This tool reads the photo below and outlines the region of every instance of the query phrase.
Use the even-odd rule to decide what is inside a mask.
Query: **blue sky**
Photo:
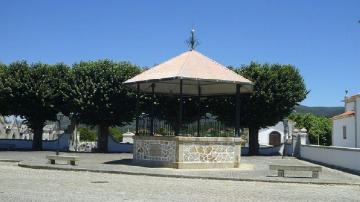
[[[255,61],[262,63],[281,63],[292,64],[299,68],[308,88],[311,92],[302,104],[310,106],[342,106],[341,101],[347,88],[350,94],[360,93],[360,22],[360,1],[304,0],[290,0],[206,1],[164,1],[140,1],[78,0],[74,1],[68,0],[25,0],[21,1],[11,0],[0,0],[0,62],[7,64],[17,60],[24,59],[30,62],[40,62],[52,63],[61,62],[72,64],[81,60],[92,60],[108,58],[115,60],[126,60],[142,66],[153,66],[188,49],[185,42],[193,25],[200,42],[199,51],[223,64],[237,66]]]

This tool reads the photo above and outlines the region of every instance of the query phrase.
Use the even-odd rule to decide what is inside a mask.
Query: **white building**
[[[23,120],[18,118],[14,116],[9,116],[5,117],[0,115],[0,139],[32,139],[32,134],[28,127],[24,124]]]
[[[279,145],[284,142],[284,125],[282,121],[280,122],[279,122],[274,126],[272,126],[259,130],[259,144],[262,145],[272,145],[274,146]],[[289,130],[288,135],[286,138],[287,139],[291,139],[292,137],[292,131],[294,130],[294,126],[295,124],[293,121],[289,120],[288,123]]]
[[[54,122],[48,122],[43,128],[43,140],[53,140],[57,139],[59,133],[58,124],[57,124]]]
[[[332,142],[333,146],[348,147],[360,148],[360,115],[359,117],[360,110],[360,94],[359,94],[348,97],[345,97],[344,104],[345,102],[345,112],[332,118],[333,124],[332,138]]]
[[[12,116],[1,116],[0,114],[0,139],[17,139],[32,140],[33,138],[33,134],[31,130],[26,124],[25,120],[18,117]],[[63,133],[65,129],[69,126],[70,120],[66,117],[65,116],[61,122],[61,130],[59,130],[59,124],[60,123],[56,122],[47,121],[43,129],[43,140],[56,140],[58,136],[59,133]]]
[[[123,136],[122,141],[122,143],[126,143],[133,144],[133,137],[136,135],[133,133],[128,131],[128,132],[125,133],[121,136]]]

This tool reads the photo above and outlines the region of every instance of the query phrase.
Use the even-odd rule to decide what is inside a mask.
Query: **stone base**
[[[133,162],[139,164],[150,166],[169,167],[183,169],[198,169],[221,168],[238,168],[240,164],[241,153],[240,138],[224,137],[197,137],[165,136],[135,136],[134,141]]]

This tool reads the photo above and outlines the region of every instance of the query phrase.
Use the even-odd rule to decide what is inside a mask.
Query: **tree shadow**
[[[157,168],[162,168],[163,166],[151,163],[152,164],[148,163],[139,163],[133,162],[133,159],[121,159],[119,160],[115,160],[104,162],[103,164],[115,165],[119,165],[134,166],[140,167]]]

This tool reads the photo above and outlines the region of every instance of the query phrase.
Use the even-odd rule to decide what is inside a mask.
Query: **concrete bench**
[[[56,160],[60,160],[70,162],[71,165],[76,165],[76,161],[80,160],[78,156],[72,156],[56,155],[50,155],[45,157],[49,160],[50,160],[51,165],[52,164],[56,164],[55,163]]]
[[[284,172],[285,170],[294,171],[312,171],[312,178],[318,178],[319,176],[319,172],[323,171],[322,170],[321,166],[311,166],[293,165],[269,165],[269,169],[272,170],[277,170],[278,172],[278,177],[284,177]]]

